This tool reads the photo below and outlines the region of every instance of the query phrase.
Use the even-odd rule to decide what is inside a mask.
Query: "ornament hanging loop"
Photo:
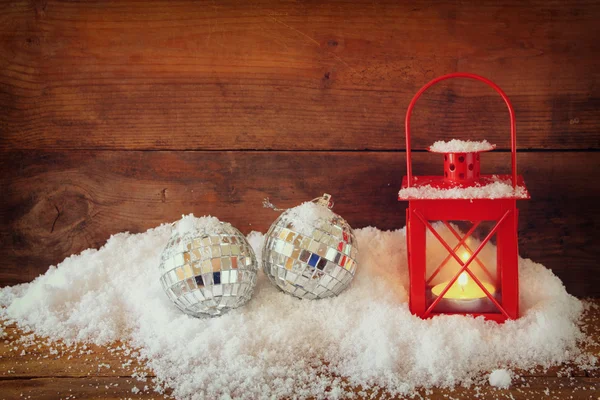
[[[331,209],[333,208],[334,204],[333,200],[331,200],[331,195],[326,193],[325,192],[322,196],[314,199],[311,201],[317,204],[328,208]]]
[[[334,205],[333,201],[330,194],[324,193],[323,195],[312,200],[311,201],[317,204],[329,208],[327,209],[332,209]],[[268,197],[263,200],[263,207],[272,209],[276,211],[284,211],[288,209],[285,209],[278,208],[272,203]]]

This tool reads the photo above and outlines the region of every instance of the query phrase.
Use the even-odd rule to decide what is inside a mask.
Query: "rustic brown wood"
[[[384,229],[403,228],[405,203],[396,202],[396,197],[405,168],[404,152],[204,152],[58,151],[5,152],[0,162],[2,194],[0,208],[0,284],[12,284],[30,280],[67,256],[90,247],[99,247],[113,234],[121,231],[140,232],[192,212],[197,216],[211,214],[230,222],[246,233],[252,230],[265,231],[276,217],[277,212],[262,208],[262,200],[267,196],[280,207],[290,207],[328,192],[334,196],[336,210],[356,228],[372,225]],[[582,296],[600,296],[600,276],[595,272],[600,249],[595,227],[600,219],[600,210],[595,203],[600,196],[600,188],[584,177],[594,176],[600,168],[600,158],[594,152],[564,153],[523,153],[519,157],[519,171],[524,175],[533,199],[520,202],[520,253],[544,264],[554,270],[572,294]],[[415,153],[415,174],[440,174],[442,163],[440,156],[428,153]],[[482,160],[484,172],[508,172],[509,153],[492,153]]]
[[[109,399],[132,398],[164,398],[153,391],[150,382],[153,375],[151,371],[147,371],[146,379],[139,380],[132,376],[139,366],[134,358],[114,351],[121,343],[114,343],[109,346],[88,346],[83,354],[63,352],[67,348],[54,344],[48,346],[43,339],[37,339],[25,348],[20,341],[23,333],[13,325],[6,328],[5,342],[0,343],[0,399],[17,399],[26,398],[41,399],[70,398],[96,398]],[[452,390],[435,389],[428,391],[419,391],[422,397],[435,400],[476,398],[483,399],[511,398],[516,399],[548,398],[561,399],[597,399],[600,394],[600,378],[597,374],[597,370],[585,370],[575,365],[566,364],[549,370],[538,369],[534,371],[517,371],[519,378],[514,379],[510,388],[506,390],[497,389],[486,385],[468,388],[459,387]],[[583,318],[582,325],[587,337],[594,338],[600,334],[600,300],[594,300]],[[600,346],[589,342],[584,345],[584,352],[600,358]],[[132,388],[143,389],[146,384],[149,388],[138,393],[132,393]],[[379,393],[373,398],[390,398],[384,393]],[[53,351],[59,349],[58,354]],[[72,354],[70,358],[65,354]]]
[[[151,390],[133,393],[132,388],[140,389],[140,383],[133,379],[124,377],[88,377],[84,378],[36,378],[24,380],[0,380],[0,399],[25,399],[29,398],[39,400],[72,399],[164,399],[169,398]],[[477,398],[482,400],[491,399],[503,399],[526,400],[547,398],[556,399],[583,400],[597,400],[600,393],[600,378],[536,377],[528,377],[522,379],[510,389],[500,389],[484,386],[478,390],[459,387],[453,390],[440,390],[420,391],[421,398],[434,400],[465,399]],[[402,399],[402,397],[395,397],[376,395],[374,399]],[[362,399],[357,395],[356,399]]]
[[[460,70],[475,72],[493,79],[505,89],[516,106],[520,149],[600,149],[600,81],[600,4],[596,1],[519,1],[513,0],[455,3],[377,1],[279,2],[273,0],[208,2],[156,1],[126,1],[104,2],[6,1],[0,5],[0,149],[246,149],[311,150],[368,149],[387,150],[403,148],[403,116],[408,102],[418,88],[437,75]],[[486,137],[505,149],[508,145],[507,114],[499,97],[481,84],[458,81],[437,88],[424,96],[416,111],[414,146],[423,149],[437,139],[455,137]]]

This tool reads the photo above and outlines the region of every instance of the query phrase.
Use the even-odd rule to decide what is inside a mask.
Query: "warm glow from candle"
[[[470,257],[471,256],[469,252],[465,251],[460,255],[460,259],[461,258],[463,262],[466,262]]]

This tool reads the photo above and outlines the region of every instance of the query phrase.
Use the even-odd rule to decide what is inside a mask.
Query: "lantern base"
[[[490,299],[486,297],[470,299],[460,299],[442,298],[431,313],[450,314],[471,314],[475,313],[482,314],[501,314],[500,310],[496,307]],[[428,289],[428,305],[432,304],[437,297]],[[494,297],[498,302],[502,303],[501,295],[500,293],[496,293]]]
[[[452,313],[437,313],[433,312],[423,319],[428,319],[433,318],[438,316],[457,315],[469,316],[475,318],[482,317],[486,320],[502,323],[508,320],[508,318],[502,314],[488,313],[458,313],[460,312]],[[416,315],[422,318],[422,316]]]

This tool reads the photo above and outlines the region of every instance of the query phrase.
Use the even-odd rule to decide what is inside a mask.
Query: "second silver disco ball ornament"
[[[343,218],[330,210],[332,204],[330,195],[324,193],[322,197],[284,211],[271,226],[265,237],[265,241],[262,253],[262,262],[263,270],[273,284],[285,292],[299,298],[308,299],[324,298],[337,295],[349,285],[356,272],[358,251],[357,242],[351,227]]]
[[[229,223],[224,223],[213,217],[195,218],[191,215],[183,218],[176,225],[169,241],[163,251],[160,262],[161,280],[163,288],[168,296],[180,310],[187,314],[198,317],[205,316],[217,316],[246,303],[251,297],[257,281],[258,266],[254,252],[243,234]]]

